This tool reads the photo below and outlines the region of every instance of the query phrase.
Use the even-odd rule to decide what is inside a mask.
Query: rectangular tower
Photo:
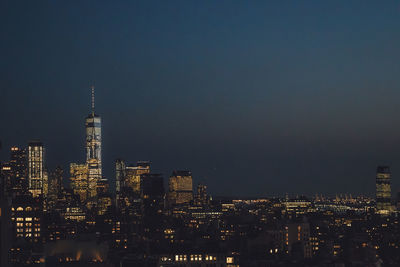
[[[89,192],[88,191],[88,169],[86,164],[81,164],[71,163],[70,166],[70,181],[71,187],[74,193],[75,194],[80,196],[80,201],[84,202],[87,198]]]
[[[169,179],[169,188],[168,197],[169,203],[173,205],[178,204],[186,204],[193,200],[193,192],[192,175],[190,171],[173,171],[173,172]]]
[[[391,176],[390,167],[388,166],[378,166],[377,170],[376,181],[376,204],[377,212],[383,214],[388,214],[391,210]]]
[[[116,194],[119,195],[119,194],[121,191],[121,190],[125,185],[125,181],[126,171],[125,162],[121,159],[117,159],[115,164],[116,172]]]
[[[34,198],[44,193],[43,188],[45,176],[44,163],[44,148],[42,143],[38,141],[31,141],[28,146],[28,174],[29,190],[32,194]]]
[[[10,163],[12,174],[11,188],[13,192],[21,193],[26,192],[28,188],[27,177],[27,167],[26,169],[27,163],[27,156],[26,149],[22,149],[17,147],[11,147],[10,160],[9,165]]]
[[[121,199],[121,192],[125,185],[125,183],[126,169],[124,160],[120,159],[117,159],[115,164],[116,174],[116,178],[115,176],[116,182],[116,206],[119,207],[120,205],[119,206]]]
[[[133,192],[139,196],[141,191],[141,175],[150,173],[150,162],[146,161],[138,161],[136,165],[137,166],[130,166],[126,167],[125,187],[126,186],[132,188]]]

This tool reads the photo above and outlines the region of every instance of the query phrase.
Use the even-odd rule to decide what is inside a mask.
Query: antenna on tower
[[[92,84],[91,89],[91,104],[92,114],[94,114],[95,110],[95,101],[94,96],[95,92],[94,90],[95,88]]]

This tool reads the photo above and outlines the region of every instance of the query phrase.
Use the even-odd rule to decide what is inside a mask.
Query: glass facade
[[[30,142],[28,148],[28,172],[29,190],[35,198],[36,197],[43,193],[43,188],[45,176],[44,165],[44,148],[42,142]]]

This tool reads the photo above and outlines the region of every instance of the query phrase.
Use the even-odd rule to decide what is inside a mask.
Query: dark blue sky
[[[393,191],[400,190],[400,118],[400,1],[392,1],[205,1],[1,1],[0,6],[0,134],[5,150],[12,145],[24,146],[30,139],[39,138],[46,144],[48,166],[63,165],[67,170],[70,162],[84,162],[84,119],[90,109],[90,84],[95,83],[97,112],[103,117],[104,173],[110,180],[114,180],[114,160],[119,157],[131,162],[147,159],[153,161],[153,169],[168,176],[173,169],[191,169],[196,182],[205,181],[212,193],[223,195],[275,195],[285,193],[373,193],[375,172],[377,164],[391,164],[393,173]],[[1,159],[7,159],[8,151],[2,150]]]

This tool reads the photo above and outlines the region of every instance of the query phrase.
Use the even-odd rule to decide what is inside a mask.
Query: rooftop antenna
[[[95,91],[94,90],[95,88],[92,84],[91,89],[91,106],[93,116],[95,112],[95,102],[94,95]]]

